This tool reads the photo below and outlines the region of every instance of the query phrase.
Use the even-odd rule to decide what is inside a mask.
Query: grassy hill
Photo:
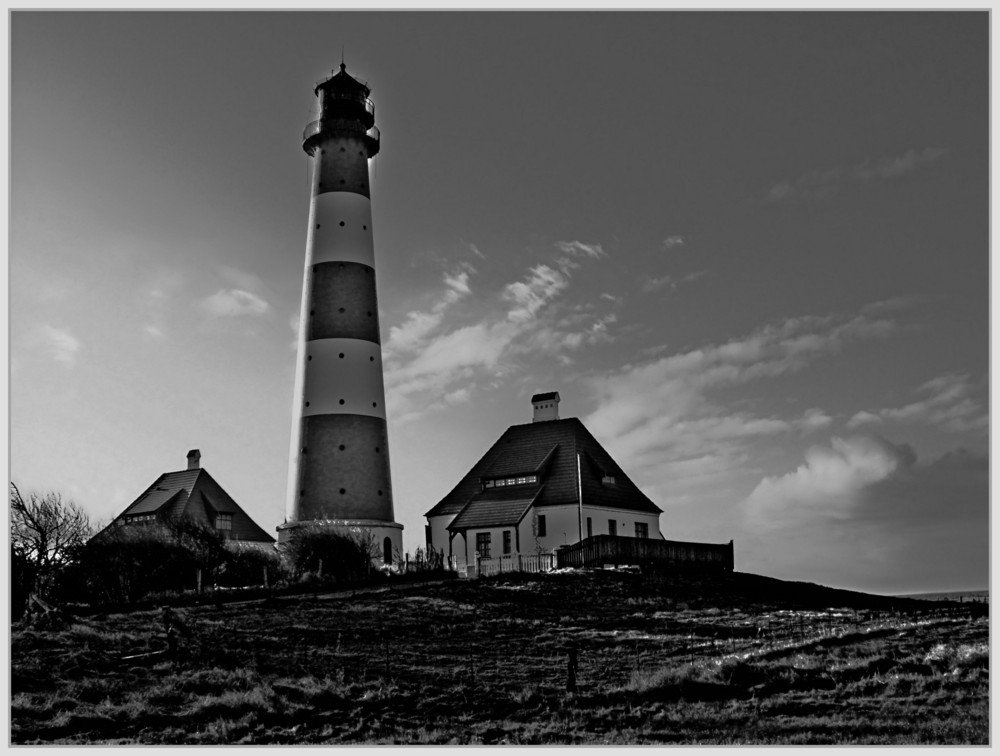
[[[188,631],[174,656],[140,656],[167,647],[159,610],[71,618],[61,627],[24,626],[12,628],[11,733],[13,743],[840,743],[988,743],[988,618],[973,606],[875,596],[739,573],[712,576],[639,574],[598,571],[402,585],[377,590],[280,597],[242,604],[204,604],[178,610]]]

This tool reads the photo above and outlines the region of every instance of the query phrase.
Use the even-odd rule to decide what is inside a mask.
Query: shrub
[[[347,581],[362,580],[371,574],[374,543],[366,534],[347,533],[323,523],[307,523],[293,529],[288,542],[287,555],[295,574],[300,577],[308,573],[315,573],[319,578]]]
[[[141,527],[124,526],[104,531],[75,551],[72,563],[57,576],[55,594],[63,601],[95,604],[106,603],[132,603],[154,593],[169,593],[197,588],[197,571],[202,570],[203,583],[208,581],[211,572],[221,567],[229,557],[223,536],[205,524],[186,518],[180,518],[169,522],[152,524]]]
[[[264,570],[266,569],[269,586],[285,578],[285,570],[279,554],[273,550],[265,550],[251,546],[243,547],[238,546],[228,550],[224,561],[217,570],[214,577],[216,585],[224,587],[241,587],[264,584]]]

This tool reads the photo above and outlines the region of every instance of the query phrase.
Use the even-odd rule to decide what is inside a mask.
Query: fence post
[[[263,582],[265,588],[269,588],[268,569],[265,564],[263,567]]]
[[[197,593],[201,594],[202,590],[202,572],[201,568],[196,568],[196,579]]]
[[[568,654],[567,679],[566,688],[567,692],[575,692],[577,687],[578,652],[575,644],[570,646]]]
[[[323,561],[321,557],[318,561],[318,566],[317,577],[322,577],[323,565]]]

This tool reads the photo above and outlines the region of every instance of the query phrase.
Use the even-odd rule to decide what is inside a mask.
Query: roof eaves
[[[466,502],[464,506],[457,512],[455,514],[448,526],[447,525],[446,530],[450,531],[452,528],[452,523],[459,520],[462,514],[470,507],[473,502],[474,497],[470,497]]]
[[[516,522],[515,526],[519,526],[525,516],[532,508],[546,486],[543,483],[539,488],[534,497],[530,501],[521,514]]]

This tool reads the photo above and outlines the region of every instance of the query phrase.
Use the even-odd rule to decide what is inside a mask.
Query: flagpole
[[[577,457],[578,489],[578,498],[579,502],[578,515],[579,537],[579,541],[583,541],[582,530],[583,515],[582,500],[582,483],[581,468],[580,455],[578,452]]]

